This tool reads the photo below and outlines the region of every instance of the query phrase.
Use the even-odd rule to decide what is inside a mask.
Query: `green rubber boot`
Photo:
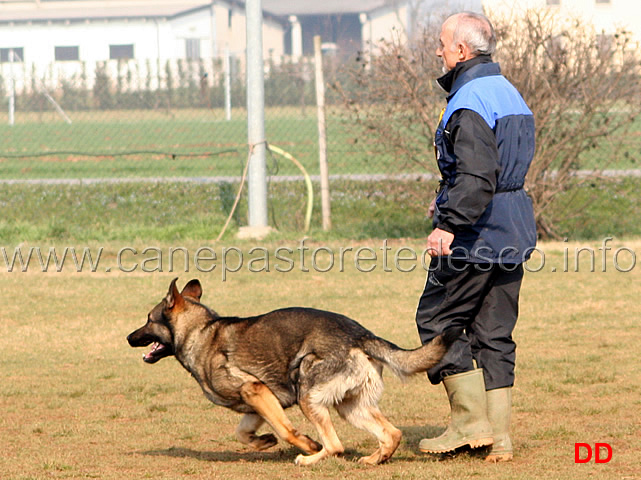
[[[487,417],[487,406],[485,386],[482,369],[477,369],[470,371],[445,377],[443,381],[449,399],[451,410],[451,420],[446,430],[440,437],[420,440],[419,449],[426,453],[447,453],[461,447],[468,446],[472,449],[492,445],[493,441],[492,428]]]
[[[512,391],[512,387],[508,387],[492,390],[486,392],[488,412],[488,418],[492,427],[494,436],[494,442],[490,452],[484,461],[495,463],[509,461],[513,460],[513,448],[509,433],[511,417]]]

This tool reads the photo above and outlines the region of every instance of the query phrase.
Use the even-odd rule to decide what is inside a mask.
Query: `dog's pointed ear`
[[[202,287],[200,283],[197,279],[192,279],[183,289],[181,294],[184,296],[188,296],[195,299],[199,302],[202,295]]]
[[[177,283],[178,277],[172,280],[170,285],[169,290],[166,297],[167,308],[172,309],[176,307],[181,307],[184,303],[184,299],[178,290],[176,286],[176,281]]]

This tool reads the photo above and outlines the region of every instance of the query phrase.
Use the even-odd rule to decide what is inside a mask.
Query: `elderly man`
[[[523,274],[522,263],[528,258],[536,243],[536,230],[532,204],[523,188],[525,177],[534,154],[534,120],[531,112],[516,89],[501,75],[499,65],[491,60],[496,43],[494,30],[489,20],[482,15],[465,12],[450,17],[443,23],[436,55],[442,59],[445,74],[437,81],[448,94],[447,103],[435,134],[437,161],[442,177],[439,191],[430,208],[434,228],[427,240],[427,249],[432,258],[425,288],[417,309],[416,320],[421,340],[424,344],[451,326],[462,326],[466,329],[440,364],[427,373],[433,384],[443,381],[451,407],[451,423],[440,437],[421,440],[419,447],[422,452],[444,453],[466,446],[473,448],[492,446],[487,461],[511,461],[513,453],[509,432],[511,405],[511,388],[514,382],[515,346],[512,336],[518,314],[518,300]]]

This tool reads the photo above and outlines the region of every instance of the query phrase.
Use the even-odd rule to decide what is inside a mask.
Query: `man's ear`
[[[202,288],[200,282],[196,279],[192,279],[183,289],[181,295],[190,297],[195,299],[199,302],[202,295]]]
[[[176,307],[181,308],[184,304],[184,298],[179,292],[176,286],[176,281],[177,283],[178,277],[172,280],[170,285],[169,290],[165,299],[168,309],[173,309]]]
[[[464,43],[460,42],[456,44],[456,49],[459,61],[464,61],[470,58],[472,57],[469,57],[470,51],[469,47]]]

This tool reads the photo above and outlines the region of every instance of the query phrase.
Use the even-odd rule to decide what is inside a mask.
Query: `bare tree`
[[[348,123],[358,129],[358,138],[367,143],[373,154],[392,155],[403,169],[409,163],[418,163],[431,172],[436,172],[433,154],[433,133],[443,99],[443,92],[434,81],[436,73],[440,68],[440,63],[434,55],[436,44],[431,35],[423,35],[413,44],[406,43],[402,32],[397,32],[391,40],[382,40],[373,45],[370,52],[363,52],[357,59],[356,66],[348,72],[349,81],[336,81],[331,85],[341,96],[349,115]]]
[[[544,236],[557,237],[556,219],[549,215],[550,207],[559,194],[581,182],[594,181],[601,171],[614,163],[624,152],[617,146],[633,124],[639,112],[639,53],[632,47],[631,34],[621,29],[609,35],[596,32],[593,27],[577,19],[564,19],[553,15],[550,10],[531,10],[515,23],[497,25],[500,41],[497,58],[500,62],[504,73],[517,87],[534,113],[537,124],[537,144],[535,158],[527,179],[529,193],[534,203],[539,229]],[[577,171],[583,167],[592,169],[591,174],[577,177]],[[582,205],[572,204],[572,208],[581,209]],[[574,214],[566,209],[565,214]]]

